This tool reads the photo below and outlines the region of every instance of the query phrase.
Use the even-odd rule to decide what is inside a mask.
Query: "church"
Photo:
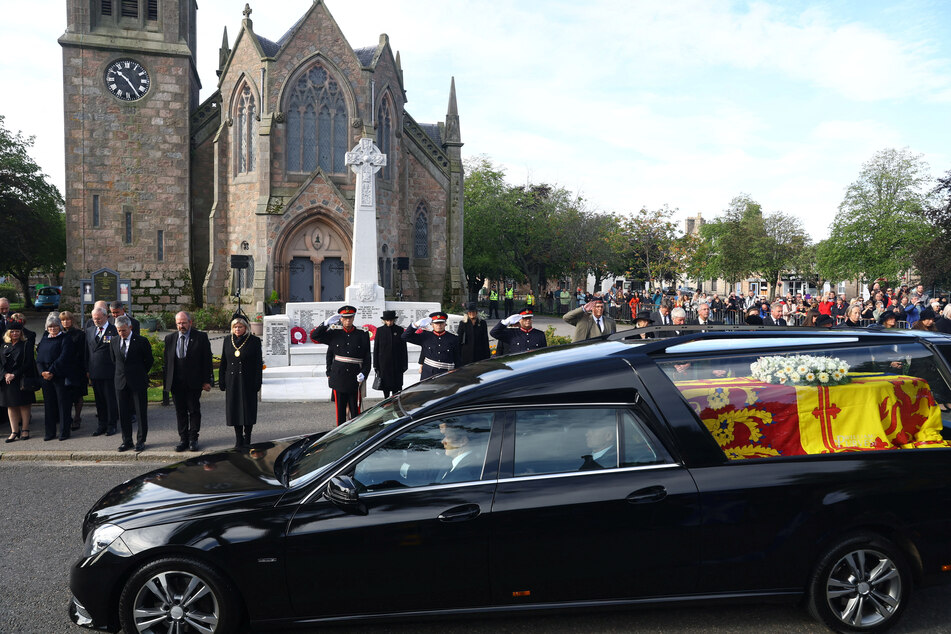
[[[447,81],[448,101],[445,122],[419,123],[408,112],[399,52],[394,52],[385,34],[372,46],[352,48],[322,0],[318,0],[276,41],[255,33],[249,5],[233,42],[225,29],[217,67],[217,90],[201,104],[196,59],[196,0],[67,0],[67,32],[62,36],[66,153],[67,301],[79,305],[79,282],[101,268],[113,269],[130,282],[132,311],[158,312],[190,305],[230,305],[239,289],[243,304],[266,302],[275,291],[280,302],[338,301],[350,283],[355,177],[344,158],[362,137],[372,137],[388,161],[377,174],[377,254],[379,281],[389,299],[459,303],[464,299],[462,146],[454,80]],[[248,256],[241,274],[231,268],[233,255]]]

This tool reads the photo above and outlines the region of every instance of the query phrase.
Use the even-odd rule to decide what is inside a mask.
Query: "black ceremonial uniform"
[[[403,340],[419,345],[421,349],[421,379],[426,379],[430,377],[444,373],[460,365],[459,341],[458,336],[447,331],[438,335],[431,331],[415,329],[411,326],[404,331],[402,336]]]
[[[505,344],[505,354],[515,354],[546,347],[547,341],[544,332],[534,328],[530,330],[526,331],[519,327],[510,328],[500,321],[490,330],[490,335]]]
[[[334,391],[338,425],[347,420],[346,409],[350,406],[351,418],[359,414],[358,396],[360,388],[357,378],[358,374],[369,375],[371,367],[371,350],[369,334],[364,330],[354,327],[346,332],[342,327],[332,328],[322,324],[314,330],[313,338],[316,342],[328,344],[328,352],[333,354],[333,360],[328,372],[329,387]]]

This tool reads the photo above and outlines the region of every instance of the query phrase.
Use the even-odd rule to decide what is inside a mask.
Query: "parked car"
[[[478,362],[417,384],[329,432],[195,457],[136,477],[104,494],[83,519],[83,555],[72,565],[70,616],[79,625],[132,632],[256,630],[360,618],[569,609],[717,600],[803,599],[814,616],[835,631],[873,631],[891,627],[908,607],[913,587],[949,575],[951,552],[951,449],[942,434],[948,417],[951,338],[923,331],[769,330],[679,326],[677,336],[664,338],[664,327],[622,331],[611,338]]]
[[[38,311],[48,310],[51,311],[59,308],[61,295],[61,290],[52,286],[47,286],[37,290],[34,299],[34,308]]]

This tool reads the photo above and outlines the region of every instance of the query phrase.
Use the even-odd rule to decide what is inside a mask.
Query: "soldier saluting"
[[[333,355],[328,375],[329,387],[333,390],[336,409],[336,422],[337,426],[360,414],[359,396],[361,384],[371,370],[371,351],[369,334],[353,325],[356,308],[346,304],[313,331],[311,337],[314,342],[328,344],[328,361]],[[335,329],[330,327],[339,322],[341,327]]]
[[[548,346],[545,335],[542,331],[533,328],[533,310],[526,309],[501,321],[491,329],[490,335],[496,339],[503,342],[505,346],[506,354],[512,354],[524,352]],[[518,328],[508,328],[516,323],[520,324]]]
[[[404,340],[421,346],[421,380],[441,374],[458,367],[460,363],[459,338],[454,334],[446,331],[447,313],[441,312],[435,312],[413,324],[405,330],[402,336]],[[432,331],[423,330],[432,323]]]

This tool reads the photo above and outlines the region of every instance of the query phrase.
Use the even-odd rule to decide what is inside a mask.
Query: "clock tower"
[[[67,29],[62,38],[65,123],[67,266],[64,294],[69,303],[78,306],[78,280],[101,268],[113,268],[132,282],[130,302],[133,311],[176,310],[193,302],[192,275],[190,114],[197,109],[200,86],[196,69],[196,0],[67,0]]]

